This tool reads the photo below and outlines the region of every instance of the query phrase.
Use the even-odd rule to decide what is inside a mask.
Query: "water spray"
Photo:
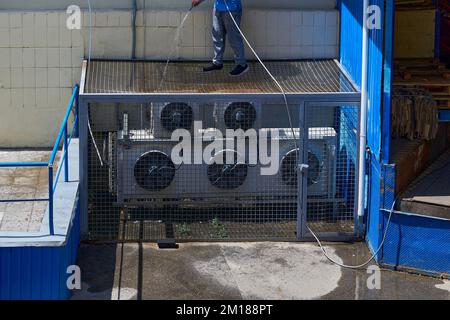
[[[182,29],[188,18],[195,7],[196,6],[192,5],[191,6],[185,15],[177,29],[176,32],[173,42],[175,45],[172,47],[167,59],[163,72],[161,80],[157,90],[159,91],[161,88],[165,80],[167,73],[169,64],[176,47],[176,44],[178,42],[180,35]]]

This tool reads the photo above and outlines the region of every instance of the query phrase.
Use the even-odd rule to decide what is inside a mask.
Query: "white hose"
[[[227,2],[228,1],[224,0],[224,2],[228,10],[228,12],[234,24],[244,40],[255,56],[267,73],[279,88],[283,97],[288,117],[289,122],[292,132],[294,138],[294,142],[296,149],[298,149],[297,140],[296,142],[295,136],[295,132],[291,116],[287,99],[286,93],[284,89],[279,82],[273,75],[266,66],[252,46],[245,35],[242,31],[231,12]]]
[[[321,243],[321,242],[314,232],[310,229],[308,225],[306,225],[306,227],[313,236],[317,242],[323,253],[328,260],[335,264],[344,268],[353,269],[359,269],[366,266],[367,265],[375,258],[384,245],[391,220],[394,210],[397,199],[393,202],[390,212],[389,216],[381,244],[371,257],[371,258],[364,263],[355,266],[342,264],[336,261],[328,255],[325,249]]]
[[[382,248],[386,239],[387,233],[395,206],[397,198],[392,205],[392,206],[388,220],[381,244],[368,261],[362,264],[353,266],[349,265],[342,264],[336,261],[329,256],[323,246],[320,240],[314,232],[307,225],[306,227],[313,236],[317,242],[323,253],[328,260],[337,265],[344,268],[353,269],[358,269],[363,267],[369,264],[376,256]],[[242,37],[257,59],[262,66],[279,88],[283,96],[292,132],[294,137],[295,137],[294,129],[285,90],[278,81],[267,68],[245,36],[232,14],[226,0],[223,0],[228,10],[230,16],[237,29],[240,33]],[[294,139],[295,144],[297,139]],[[296,143],[297,150],[298,148]]]

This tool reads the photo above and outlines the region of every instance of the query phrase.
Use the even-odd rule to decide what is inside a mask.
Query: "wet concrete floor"
[[[366,268],[359,270],[345,269],[329,262],[314,243],[283,243],[265,242],[263,243],[193,243],[181,244],[178,250],[159,250],[155,244],[140,243],[116,244],[84,244],[80,247],[78,263],[82,273],[82,290],[74,291],[72,299],[199,299],[352,299],[450,299],[450,282],[429,277],[382,269],[380,275],[380,289],[373,288],[376,284]],[[369,253],[364,243],[353,244],[327,244],[326,249],[335,260],[347,264],[358,264],[367,260]]]

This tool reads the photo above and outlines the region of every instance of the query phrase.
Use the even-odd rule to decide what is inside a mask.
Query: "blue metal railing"
[[[79,86],[75,85],[74,89],[63,120],[49,160],[48,162],[0,162],[0,168],[29,167],[29,168],[46,167],[48,168],[48,198],[44,199],[18,199],[0,200],[0,202],[30,202],[34,201],[39,202],[47,201],[49,204],[48,208],[49,216],[48,215],[49,231],[50,235],[54,235],[54,196],[62,169],[64,167],[64,181],[69,182],[69,163],[68,148],[73,137],[78,135],[78,102]],[[61,141],[63,142],[61,163],[54,178],[54,165]],[[73,109],[74,111],[74,119],[70,131],[68,131],[68,121]]]

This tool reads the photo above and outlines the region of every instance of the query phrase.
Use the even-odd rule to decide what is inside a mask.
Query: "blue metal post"
[[[68,160],[69,162],[68,155],[68,139],[67,126],[67,122],[64,126],[64,151],[63,155],[64,159],[64,181],[67,182],[69,181],[69,171]]]
[[[53,166],[49,164],[48,170],[49,182],[49,229],[50,235],[54,235],[54,230],[53,211],[53,196],[54,192],[53,179]]]
[[[385,36],[384,53],[384,76],[382,114],[382,130],[381,134],[382,144],[382,153],[381,157],[382,163],[387,164],[390,162],[391,134],[391,122],[392,94],[393,66],[394,56],[393,54],[394,48],[395,4],[393,0],[386,1],[384,36]]]

